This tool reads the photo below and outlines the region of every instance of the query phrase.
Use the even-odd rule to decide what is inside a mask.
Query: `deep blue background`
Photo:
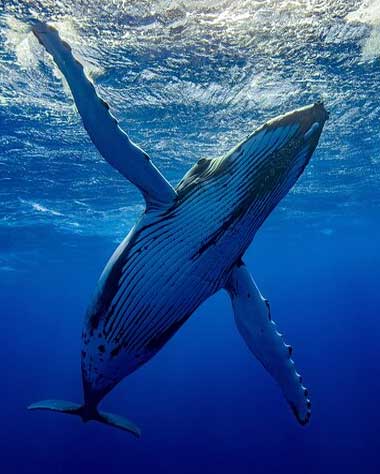
[[[143,429],[140,441],[123,432],[92,423],[84,425],[77,418],[44,412],[28,413],[25,408],[32,401],[52,397],[81,401],[79,362],[80,334],[83,315],[98,275],[115,244],[105,239],[68,239],[61,241],[42,228],[37,237],[44,251],[33,264],[30,260],[23,272],[8,272],[1,291],[2,327],[0,335],[2,386],[0,402],[2,409],[1,462],[7,473],[78,472],[100,472],[115,473],[121,470],[147,472],[283,472],[322,473],[349,472],[376,473],[379,467],[378,448],[380,374],[378,360],[380,325],[378,308],[380,304],[379,282],[378,225],[374,216],[368,216],[358,232],[354,224],[347,222],[328,235],[307,229],[300,223],[283,225],[280,233],[262,228],[246,259],[262,290],[271,300],[273,317],[295,350],[295,361],[310,391],[313,406],[311,424],[304,428],[298,426],[275,384],[248,351],[234,326],[230,303],[226,294],[218,294],[205,303],[156,357],[121,384],[103,404],[107,409],[128,416]]]
[[[380,470],[380,313],[380,198],[379,5],[361,0],[221,0],[210,2],[172,0],[159,2],[111,0],[0,0],[0,474],[232,473],[237,474],[378,474]],[[299,427],[275,383],[248,351],[235,326],[228,295],[219,293],[204,304],[154,359],[127,378],[104,400],[103,409],[128,417],[142,428],[142,439],[96,423],[83,424],[78,418],[52,413],[26,411],[28,404],[49,397],[81,402],[80,339],[85,311],[102,268],[143,207],[140,194],[101,158],[86,135],[69,94],[27,25],[31,16],[52,21],[96,82],[97,89],[133,140],[142,146],[174,185],[198,158],[221,156],[267,119],[322,98],[330,114],[316,152],[301,179],[260,230],[245,259],[262,293],[270,299],[273,318],[294,350],[294,360],[313,401],[310,426]]]

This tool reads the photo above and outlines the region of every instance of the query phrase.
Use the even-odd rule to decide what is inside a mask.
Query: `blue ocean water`
[[[378,77],[380,62],[380,2],[292,0],[193,2],[167,1],[6,1],[0,2],[0,325],[1,416],[0,471],[7,473],[147,472],[172,473],[294,473],[379,472],[380,324],[379,125]],[[95,423],[83,424],[75,417],[43,412],[26,412],[30,402],[52,397],[81,402],[80,339],[84,315],[98,278],[108,258],[140,214],[144,205],[136,189],[101,159],[83,129],[66,84],[30,32],[27,21],[31,16],[51,21],[70,44],[129,135],[143,147],[174,185],[198,158],[220,156],[266,119],[322,98],[330,114],[317,150],[301,179],[260,229],[245,258],[262,292],[270,299],[273,317],[294,351],[294,358],[312,398],[311,424],[299,427],[275,383],[248,351],[236,329],[228,295],[220,292],[204,303],[159,354],[120,384],[104,401],[105,409],[128,417],[142,428],[142,439]]]

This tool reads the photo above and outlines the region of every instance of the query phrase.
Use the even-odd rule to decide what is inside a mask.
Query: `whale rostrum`
[[[97,94],[94,86],[73,54],[70,46],[61,39],[56,29],[39,21],[33,21],[32,31],[53,59],[67,80],[83,124],[96,148],[107,161],[141,191],[146,203],[146,208],[139,220],[116,250],[103,271],[85,319],[82,337],[81,365],[84,401],[80,404],[57,400],[48,400],[29,405],[30,410],[45,409],[80,416],[83,421],[94,420],[140,435],[140,430],[128,419],[98,410],[99,403],[120,381],[154,356],[203,302],[217,291],[225,289],[230,297],[237,327],[248,347],[279,385],[298,421],[304,426],[310,418],[310,400],[292,359],[292,348],[283,341],[272,318],[269,303],[261,294],[243,260],[244,255],[259,228],[274,208],[294,185],[309,161],[316,147],[328,114],[322,103],[307,106],[270,120],[255,131],[223,157],[202,159],[189,170],[174,189],[163,176],[146,153],[131,141],[111,113],[107,104]]]

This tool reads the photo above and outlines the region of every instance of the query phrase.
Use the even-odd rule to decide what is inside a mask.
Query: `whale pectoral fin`
[[[285,344],[280,333],[276,330],[276,324],[272,321],[268,302],[261,294],[247,268],[243,263],[235,266],[228,281],[226,288],[230,295],[232,302],[236,324],[240,333],[251,351],[280,386],[299,423],[305,425],[310,419],[310,401],[307,397],[308,393],[306,389],[302,384],[301,376],[297,373],[291,356],[292,348]]]
[[[94,85],[86,76],[82,66],[73,56],[70,46],[61,39],[56,29],[40,21],[33,21],[32,31],[39,41],[52,56],[58,67],[65,77],[71,90],[75,103],[83,121],[84,126],[93,142],[103,157],[117,170],[140,189],[148,206],[157,207],[172,202],[176,195],[175,191],[169,183],[151,161],[146,153],[131,141],[127,135],[120,127],[117,121],[110,112],[108,104],[98,97]]]

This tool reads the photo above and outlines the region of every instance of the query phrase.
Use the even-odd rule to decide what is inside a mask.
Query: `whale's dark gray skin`
[[[146,153],[136,146],[121,129],[104,101],[97,96],[94,86],[87,78],[80,63],[75,59],[69,46],[61,40],[56,29],[35,20],[33,33],[51,55],[66,78],[88,134],[103,157],[123,175],[140,189],[146,201],[146,209],[140,219],[117,249],[102,273],[95,296],[89,308],[83,330],[83,345],[81,354],[84,401],[82,405],[58,400],[48,400],[31,405],[29,409],[44,409],[79,415],[84,421],[95,420],[129,431],[138,437],[140,430],[125,418],[99,411],[98,404],[120,381],[154,356],[192,314],[201,303],[220,289],[225,289],[230,296],[237,326],[249,348],[278,383],[299,422],[306,425],[310,416],[310,399],[291,358],[292,348],[285,344],[272,319],[268,302],[260,293],[242,259],[255,234],[269,214],[295,183],[303,171],[316,147],[328,114],[320,102],[269,120],[223,158],[203,159],[193,166],[174,189],[153,164]]]

